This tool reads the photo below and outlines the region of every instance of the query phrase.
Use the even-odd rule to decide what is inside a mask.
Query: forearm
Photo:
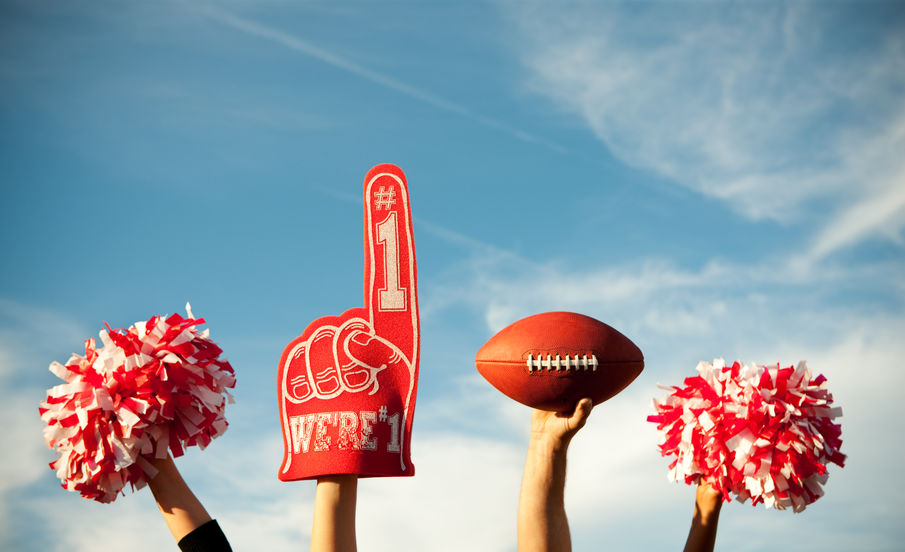
[[[571,550],[570,534],[564,504],[564,490],[566,471],[566,461],[567,443],[532,438],[529,445],[523,477],[518,510],[518,552],[567,552]]]
[[[707,484],[702,482],[697,489],[694,515],[684,551],[689,552],[712,552],[714,548],[720,511],[722,506],[722,496]]]
[[[149,486],[160,510],[165,522],[174,538],[177,542],[198,527],[211,520],[210,516],[182,478],[172,459],[168,455],[167,459],[158,459],[151,462],[158,471],[157,475],[149,481]]]
[[[311,542],[310,552],[356,552],[355,516],[357,495],[357,483],[358,479],[356,475],[335,475],[318,478],[314,510],[314,519]]]

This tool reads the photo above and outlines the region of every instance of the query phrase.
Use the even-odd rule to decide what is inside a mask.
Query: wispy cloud
[[[853,185],[857,185],[861,193],[855,193],[851,203],[840,208],[836,216],[818,233],[808,254],[808,260],[817,261],[836,251],[872,237],[884,237],[901,245],[901,234],[905,219],[905,105],[902,109],[888,124],[884,132],[865,141],[850,144],[851,154],[846,156],[849,179]],[[905,72],[905,49],[901,71]]]
[[[738,211],[754,219],[788,220],[804,213],[822,220],[810,259],[817,260],[870,237],[900,236],[905,220],[902,214],[902,174],[905,169],[901,115],[905,107],[905,41],[900,37],[904,21],[870,21],[870,31],[837,33],[849,19],[864,16],[863,6],[812,4],[734,6],[730,9],[713,4],[664,4],[655,9],[630,3],[572,4],[568,7],[506,3],[506,8],[517,28],[517,48],[530,72],[529,83],[564,109],[579,115],[613,154],[632,165],[655,172],[706,195],[722,199]]]
[[[669,360],[679,353],[703,358],[709,355],[740,355],[753,361],[766,361],[785,350],[781,345],[793,338],[805,344],[824,343],[827,335],[842,335],[865,310],[901,322],[898,316],[905,301],[896,263],[826,267],[819,270],[801,266],[798,257],[760,259],[756,263],[713,260],[696,267],[682,267],[664,259],[648,259],[619,265],[607,264],[563,272],[555,262],[525,270],[502,257],[477,256],[432,283],[432,296],[438,316],[442,317],[445,308],[471,307],[483,319],[488,332],[495,332],[513,321],[533,313],[554,310],[571,310],[585,313],[609,322],[637,341],[655,361]]]
[[[496,119],[479,114],[462,105],[425,91],[397,79],[370,69],[315,45],[293,34],[214,8],[204,8],[201,12],[210,18],[239,31],[271,41],[303,55],[320,61],[418,101],[434,107],[469,119],[489,128],[503,133],[522,141],[542,145],[557,151],[565,151],[562,146]]]

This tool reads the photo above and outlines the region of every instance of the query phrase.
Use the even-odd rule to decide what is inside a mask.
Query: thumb
[[[344,351],[346,355],[357,363],[368,368],[376,369],[389,364],[394,364],[401,359],[401,353],[387,341],[372,333],[357,331],[348,335],[344,343]]]
[[[574,411],[570,417],[570,426],[577,430],[584,426],[590,414],[593,407],[593,401],[589,398],[582,398],[577,404]]]

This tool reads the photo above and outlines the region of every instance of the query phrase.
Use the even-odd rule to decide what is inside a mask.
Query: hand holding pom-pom
[[[204,323],[204,319],[193,319],[187,303],[188,319],[175,314],[167,318],[153,316],[146,322],[138,322],[127,330],[100,331],[102,348],[96,349],[94,339],[87,340],[85,356],[74,354],[65,366],[54,361],[49,370],[66,382],[49,390],[39,409],[42,420],[46,423],[44,434],[47,445],[60,453],[60,457],[50,464],[67,489],[100,502],[112,502],[128,482],[135,490],[143,487],[156,472],[149,459],[166,458],[169,450],[175,456],[182,456],[184,447],[196,445],[203,448],[226,430],[225,405],[233,400],[227,389],[235,387],[234,370],[227,361],[220,358],[221,350],[208,336],[208,331],[198,332],[195,326]]]
[[[821,374],[813,379],[805,361],[794,367],[743,365],[737,362],[730,366],[718,359],[711,365],[702,361],[698,366],[699,376],[686,378],[684,387],[670,387],[671,394],[653,403],[658,414],[647,417],[662,431],[660,448],[662,456],[675,456],[670,465],[670,478],[676,481],[683,480],[688,484],[705,482],[728,500],[731,494],[741,501],[751,498],[753,505],[763,502],[767,507],[782,509],[791,506],[797,513],[822,496],[829,462],[843,467],[845,456],[840,452],[842,428],[831,420],[841,415],[841,409],[831,407],[834,398],[825,388],[825,379]]]

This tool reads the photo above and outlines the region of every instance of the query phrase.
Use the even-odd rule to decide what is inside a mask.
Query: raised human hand
[[[585,424],[593,407],[593,402],[588,398],[583,398],[576,405],[572,412],[554,412],[536,409],[532,410],[531,429],[531,441],[541,441],[553,445],[568,445],[572,438]]]
[[[722,494],[705,481],[701,480],[697,488],[694,512],[692,521],[684,550],[686,552],[712,552],[714,549],[720,512],[723,500]]]
[[[284,349],[278,373],[278,397],[284,442],[284,454],[278,477],[283,480],[307,479],[330,474],[354,474],[376,476],[413,476],[409,446],[417,385],[420,343],[415,253],[406,179],[399,167],[383,164],[370,170],[364,181],[365,308],[353,308],[339,316],[318,318]]]

